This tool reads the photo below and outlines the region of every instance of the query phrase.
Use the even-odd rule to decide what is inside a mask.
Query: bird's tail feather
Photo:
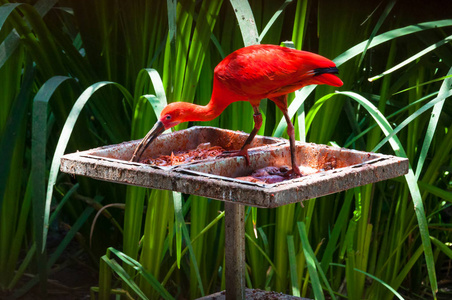
[[[324,74],[337,74],[339,73],[339,69],[338,71],[337,67],[329,67],[325,68],[318,68],[313,70],[314,74],[314,76],[316,76]]]

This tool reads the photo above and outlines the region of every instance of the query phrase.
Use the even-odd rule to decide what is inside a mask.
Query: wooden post
[[[226,299],[229,300],[245,299],[245,223],[245,206],[240,204],[233,203],[225,201],[225,263]]]

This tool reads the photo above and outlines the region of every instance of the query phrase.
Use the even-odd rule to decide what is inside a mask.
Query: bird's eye
[[[171,115],[167,115],[166,118],[166,120],[170,120],[171,119]]]

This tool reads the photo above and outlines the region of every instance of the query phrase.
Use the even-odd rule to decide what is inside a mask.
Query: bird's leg
[[[254,138],[261,127],[262,125],[262,116],[259,110],[259,107],[253,105],[253,109],[254,113],[253,117],[254,121],[254,127],[252,131],[249,135],[247,139],[244,144],[240,150],[236,150],[226,151],[221,155],[219,156],[228,156],[232,157],[237,156],[244,156],[246,161],[246,165],[250,165],[250,162],[248,153],[248,149],[249,149]]]
[[[248,166],[249,164],[249,160],[248,149],[251,145],[251,143],[262,125],[262,116],[260,112],[258,107],[253,106],[254,113],[253,115],[254,123],[255,123],[254,127],[252,131],[249,135],[247,139],[239,152],[242,152],[246,159],[247,163]]]
[[[269,99],[274,102],[283,113],[287,124],[287,133],[289,136],[290,147],[291,157],[292,169],[285,174],[290,175],[294,174],[300,176],[302,175],[300,170],[296,162],[295,132],[294,127],[292,123],[288,113],[287,98],[287,94],[272,98]]]
[[[288,110],[284,110],[283,113],[287,123],[287,133],[289,136],[290,147],[291,157],[292,168],[291,172],[296,175],[301,176],[302,175],[300,170],[296,162],[296,158],[295,133],[294,127],[288,114]]]

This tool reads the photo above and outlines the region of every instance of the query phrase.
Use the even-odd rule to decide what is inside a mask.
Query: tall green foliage
[[[410,291],[436,295],[442,264],[450,259],[448,221],[452,142],[449,98],[452,92],[450,32],[452,21],[443,17],[450,4],[440,7],[415,3],[410,8],[422,10],[423,17],[406,13],[407,5],[401,1],[386,1],[380,4],[358,1],[264,1],[202,1],[186,0],[148,1],[73,1],[39,0],[32,4],[1,1],[0,12],[0,246],[0,289],[21,296],[40,281],[37,276],[18,288],[17,283],[25,271],[40,274],[42,294],[46,292],[45,277],[77,231],[86,234],[92,211],[110,203],[125,203],[124,217],[110,209],[111,222],[123,227],[122,242],[108,238],[109,221],[102,218],[94,230],[94,247],[88,250],[93,257],[100,257],[99,286],[91,290],[107,300],[111,293],[143,298],[199,297],[224,288],[224,244],[223,203],[209,199],[135,187],[125,187],[77,177],[78,185],[67,175],[56,176],[60,154],[142,137],[151,127],[167,102],[186,101],[204,105],[211,99],[213,69],[224,56],[243,46],[255,43],[279,44],[290,38],[295,48],[317,52],[336,61],[345,85],[336,93],[332,87],[307,87],[290,96],[290,109],[299,140],[395,154],[410,158],[411,170],[406,177],[365,186],[341,193],[275,209],[247,209],[246,224],[247,285],[253,288],[270,289],[305,297],[342,296],[350,298],[388,299]],[[177,130],[193,125],[209,125],[249,132],[253,126],[251,105],[241,101],[230,106],[215,120],[205,123],[181,124]],[[284,136],[285,122],[273,102],[264,100],[261,104],[264,122],[259,134]],[[73,227],[54,254],[45,253],[47,230],[59,219],[70,223]],[[46,165],[47,177],[30,175],[41,165]],[[32,133],[41,129],[42,138],[31,140]],[[48,184],[45,200],[36,193],[45,189]],[[32,102],[49,103],[47,112],[46,105],[33,107]]]

